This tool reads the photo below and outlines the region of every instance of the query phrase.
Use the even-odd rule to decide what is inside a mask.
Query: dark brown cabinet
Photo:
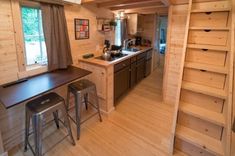
[[[116,103],[117,99],[118,99],[129,90],[130,82],[130,66],[129,61],[131,60],[127,59],[129,60],[126,60],[120,63],[115,65],[114,68],[115,73],[114,74],[114,100]]]
[[[148,59],[147,61],[146,59],[146,67],[145,72],[145,76],[146,78],[149,74],[150,76],[151,71],[152,59]]]
[[[137,83],[141,81],[145,76],[145,58],[143,58],[137,61],[136,71],[138,73],[136,75],[136,79]]]
[[[132,88],[136,85],[137,81],[137,73],[136,66],[136,62],[135,62],[131,64],[130,67],[130,88]]]
[[[152,50],[153,49],[149,50],[146,52],[146,56],[145,71],[145,76],[146,78],[149,74],[150,76],[152,64]]]
[[[114,101],[116,105],[117,100],[123,95],[128,92],[129,89],[132,88],[145,77],[150,74],[151,70],[151,58],[148,58],[148,51],[147,51],[131,58],[123,61],[119,63],[114,66]]]

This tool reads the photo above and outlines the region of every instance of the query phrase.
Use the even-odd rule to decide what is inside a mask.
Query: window
[[[115,45],[121,46],[122,45],[121,40],[121,20],[119,19],[117,20],[116,21],[117,25],[115,31]]]
[[[44,34],[43,35],[42,19],[41,10],[38,8],[36,8],[23,6],[21,7],[21,11],[23,30],[24,37],[25,53],[25,62],[27,66],[36,65],[43,65],[47,64],[47,57],[45,41]]]

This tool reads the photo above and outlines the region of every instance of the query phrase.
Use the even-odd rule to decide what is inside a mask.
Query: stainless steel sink
[[[127,49],[123,49],[122,52],[136,52],[142,49],[138,48],[129,48]]]

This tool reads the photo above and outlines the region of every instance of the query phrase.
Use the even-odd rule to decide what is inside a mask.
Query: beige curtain
[[[47,49],[48,65],[48,70],[51,71],[57,69],[64,69],[69,67],[67,66],[72,64],[72,59],[70,46],[67,28],[65,16],[64,11],[64,7],[60,5],[42,3],[41,6],[43,22],[43,27],[46,45]]]

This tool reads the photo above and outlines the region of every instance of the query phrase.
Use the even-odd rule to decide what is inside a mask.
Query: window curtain
[[[128,30],[127,19],[122,19],[121,22],[121,44],[123,45],[124,40],[127,39],[128,39]]]
[[[41,6],[42,13],[43,27],[46,45],[47,50],[48,64],[48,70],[51,71],[58,69],[66,69],[68,66],[72,64],[72,58],[71,51],[68,34],[66,21],[64,11],[64,7],[61,5],[50,4],[42,3]]]

